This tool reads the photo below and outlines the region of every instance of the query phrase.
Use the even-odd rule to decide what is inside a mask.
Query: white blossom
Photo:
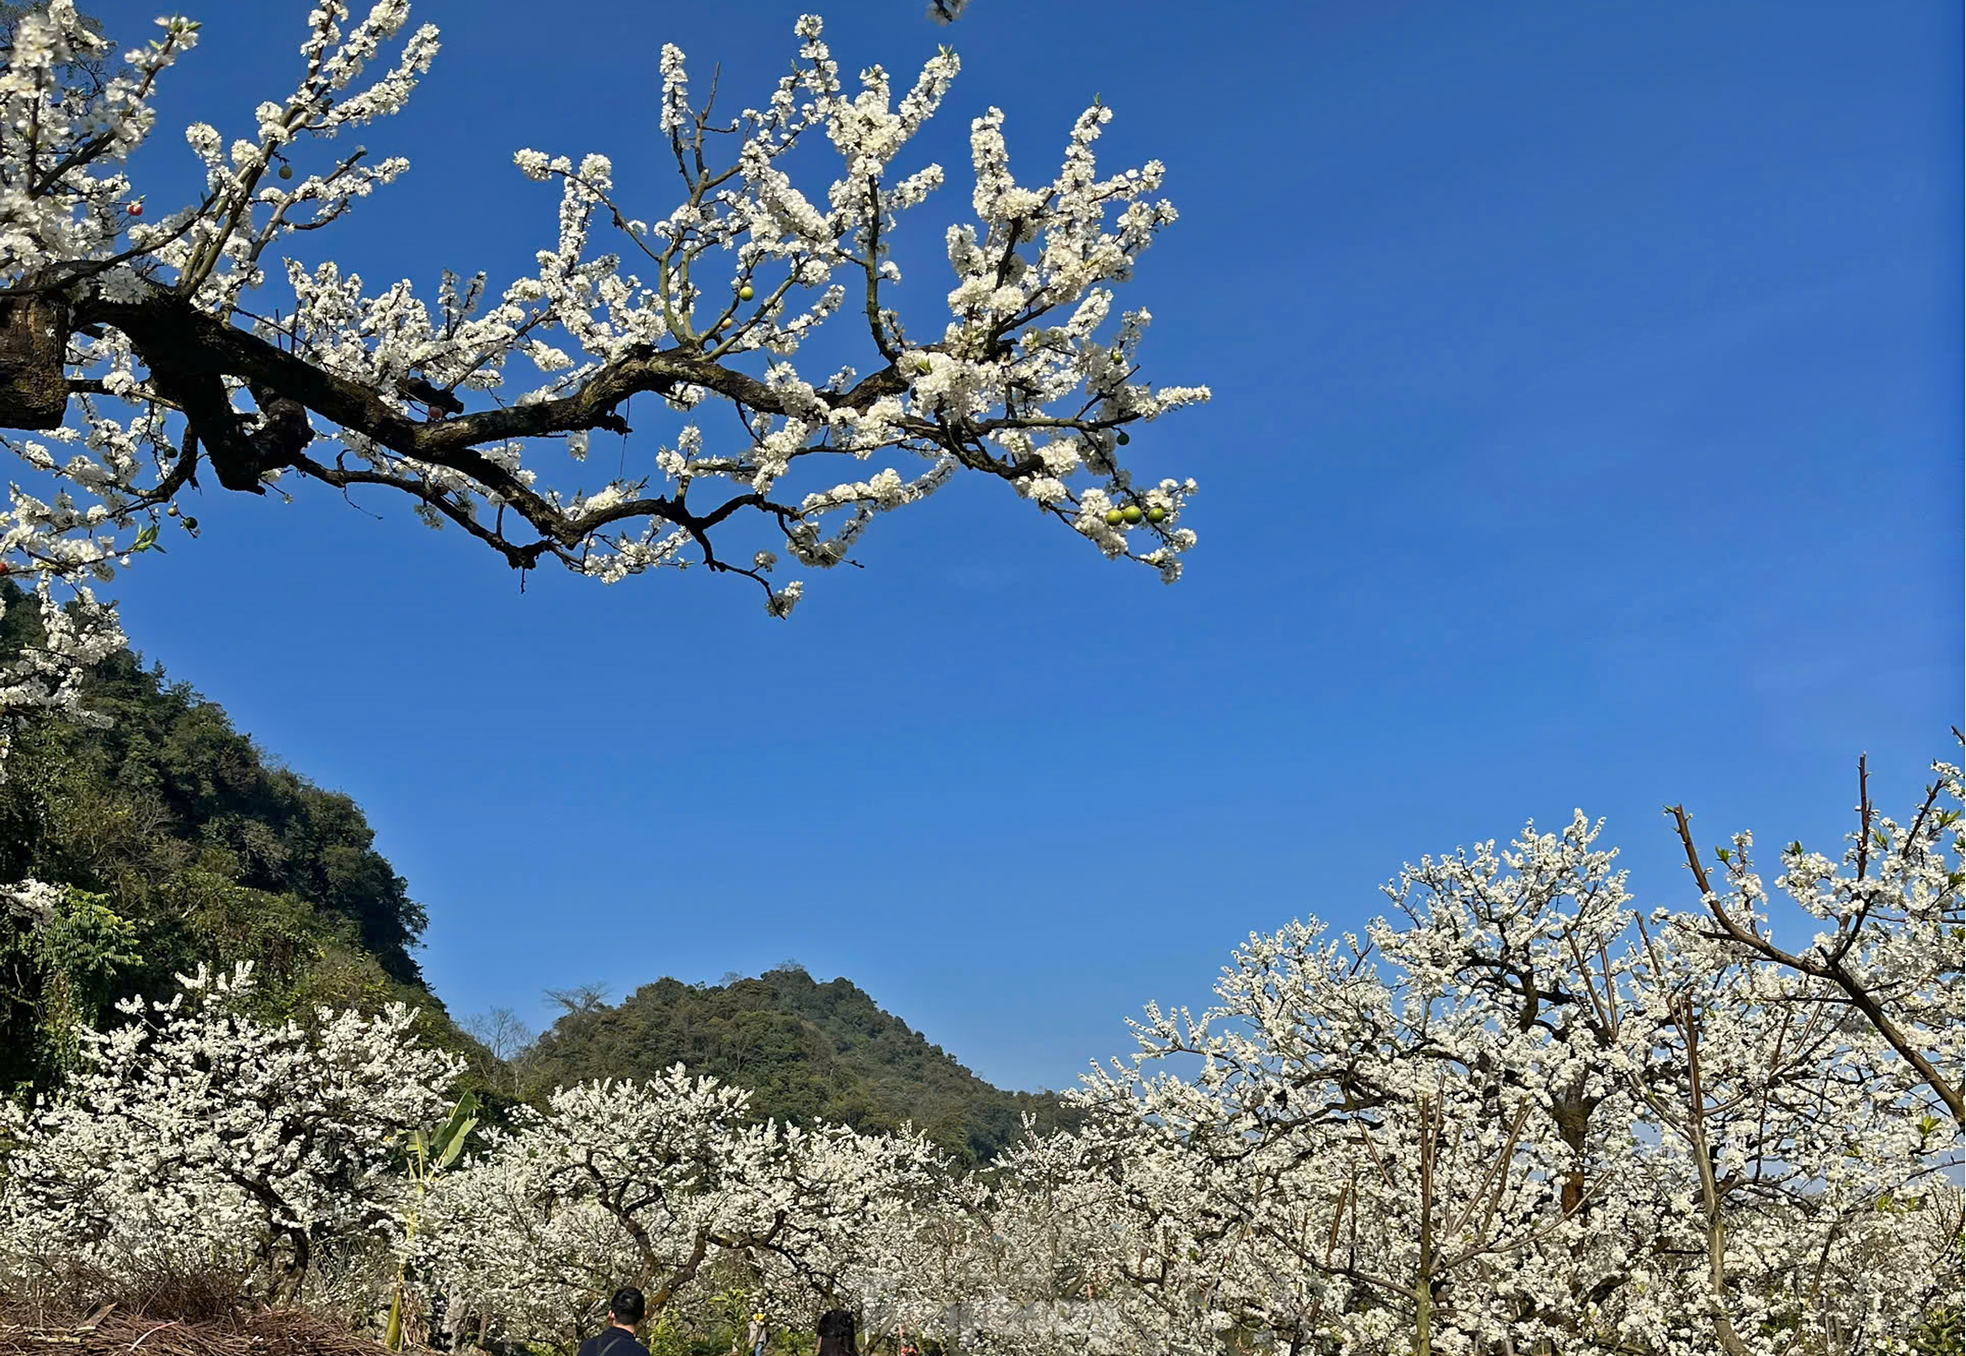
[[[436,29],[411,27],[408,0],[375,0],[359,18],[343,0],[318,0],[307,17],[297,83],[232,131],[196,122],[182,133],[203,179],[194,201],[145,203],[122,167],[153,129],[156,85],[197,42],[198,24],[174,18],[99,89],[58,89],[63,63],[102,52],[68,0],[24,16],[0,88],[0,118],[36,128],[47,161],[66,146],[57,192],[0,191],[0,275],[14,281],[51,266],[81,271],[64,295],[74,312],[108,317],[71,336],[63,370],[89,385],[69,399],[71,426],[37,433],[84,444],[59,461],[40,440],[17,447],[29,470],[58,489],[18,489],[0,519],[0,566],[83,602],[33,662],[0,679],[0,709],[74,706],[68,672],[115,635],[113,608],[87,598],[85,588],[190,524],[162,516],[190,439],[122,310],[174,296],[224,326],[257,315],[240,333],[363,393],[335,402],[307,388],[306,437],[340,445],[248,476],[253,486],[349,476],[406,490],[429,523],[468,522],[515,558],[528,540],[500,536],[522,523],[552,543],[545,557],[608,581],[713,551],[703,530],[634,485],[587,494],[539,486],[528,439],[499,434],[438,443],[498,408],[553,410],[545,438],[564,438],[576,462],[594,429],[624,427],[615,403],[567,412],[582,392],[650,363],[668,375],[628,380],[683,412],[712,397],[737,401],[754,436],[708,450],[656,453],[664,477],[746,499],[767,541],[745,543],[732,559],[783,550],[808,565],[837,564],[876,514],[918,503],[959,469],[993,476],[1115,557],[1133,557],[1173,579],[1196,534],[1169,524],[1187,490],[1170,491],[1154,521],[1110,527],[1099,516],[1131,493],[1117,449],[1126,429],[1208,396],[1205,387],[1152,388],[1134,378],[1146,311],[1111,322],[1113,291],[1174,210],[1153,197],[1165,173],[1159,162],[1101,178],[1092,152],[1113,112],[1096,104],[1073,124],[1056,177],[1022,185],[1011,176],[1005,114],[993,108],[972,129],[973,221],[949,229],[950,313],[904,334],[889,239],[947,178],[940,164],[906,162],[914,138],[938,110],[962,67],[947,49],[928,59],[902,93],[885,67],[869,65],[850,89],[814,15],[794,25],[799,59],[763,104],[738,116],[724,173],[697,160],[720,149],[692,104],[683,52],[661,46],[659,123],[685,180],[681,205],[651,211],[625,198],[607,155],[521,148],[512,161],[526,180],[559,184],[551,248],[495,293],[446,274],[432,303],[405,277],[376,288],[332,260],[268,256],[301,245],[410,167],[401,156],[331,155],[338,134],[400,110],[438,54]],[[846,317],[862,327],[878,361],[859,392],[844,374],[815,385],[792,362],[820,324]],[[831,185],[795,182],[789,154],[817,131],[840,162]],[[240,371],[224,372],[225,396],[250,435],[268,418]],[[434,388],[465,412],[424,433],[435,412],[409,392]],[[765,589],[768,610],[787,615],[804,588],[796,579]],[[561,541],[572,503],[582,505],[578,539]],[[277,280],[292,295],[247,301]],[[840,457],[877,464],[828,475]]]

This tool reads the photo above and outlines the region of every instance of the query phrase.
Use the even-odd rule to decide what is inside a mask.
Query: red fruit
[[[140,218],[143,214],[144,210],[140,201],[129,205],[127,209],[128,215],[134,218]]]

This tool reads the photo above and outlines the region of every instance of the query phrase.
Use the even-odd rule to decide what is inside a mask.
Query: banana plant
[[[456,1162],[479,1119],[479,1104],[474,1093],[467,1092],[459,1099],[447,1121],[440,1127],[414,1127],[402,1139],[414,1195],[405,1216],[405,1250],[399,1266],[385,1334],[385,1344],[391,1351],[403,1349],[403,1311],[408,1275],[409,1246],[416,1236],[420,1207],[433,1177]]]

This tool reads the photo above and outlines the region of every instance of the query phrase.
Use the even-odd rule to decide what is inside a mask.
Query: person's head
[[[631,1328],[639,1324],[645,1316],[645,1300],[642,1292],[635,1287],[625,1286],[616,1291],[610,1301],[610,1321],[615,1324]]]
[[[818,1321],[818,1356],[859,1356],[855,1339],[855,1326],[852,1312],[845,1309],[834,1309],[822,1314]]]

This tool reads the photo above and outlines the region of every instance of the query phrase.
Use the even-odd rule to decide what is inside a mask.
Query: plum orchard
[[[1355,936],[1295,922],[1238,948],[1203,1014],[1146,1010],[1133,1056],[1091,1074],[1078,1093],[1085,1129],[1027,1141],[977,1174],[955,1175],[922,1137],[750,1123],[745,1092],[676,1070],[643,1084],[561,1088],[414,1189],[387,1152],[444,1107],[457,1064],[419,1048],[403,1015],[320,1014],[317,1035],[264,1027],[229,1007],[244,982],[194,977],[178,1001],[126,1008],[138,1024],[92,1042],[93,1063],[47,1106],[0,1119],[0,1292],[109,1298],[196,1265],[379,1325],[404,1274],[461,1335],[554,1346],[589,1324],[624,1277],[644,1287],[665,1343],[719,1350],[733,1316],[763,1308],[792,1328],[844,1303],[880,1332],[902,1327],[971,1356],[1208,1356],[1260,1352],[1283,1356],[1907,1356],[1940,1352],[1966,1296],[1958,1073],[1966,1057],[1961,998],[1961,774],[1939,763],[1937,781],[1905,824],[1861,804],[1859,827],[1840,863],[1792,843],[1773,885],[1822,925],[1807,952],[1779,949],[1746,834],[1710,856],[1689,848],[1699,905],[1640,912],[1589,820],[1419,861],[1385,887],[1391,910]],[[53,886],[0,890],[0,912],[47,914]]]
[[[247,137],[198,122],[183,133],[205,173],[196,199],[147,215],[122,166],[153,130],[156,85],[196,43],[199,24],[173,17],[114,74],[69,0],[21,18],[0,94],[0,427],[37,433],[7,443],[58,490],[46,499],[16,487],[0,522],[0,564],[35,581],[48,642],[0,680],[0,714],[30,705],[75,710],[74,671],[121,643],[115,616],[87,587],[156,542],[153,530],[187,488],[259,494],[280,481],[399,490],[431,526],[454,525],[523,571],[549,561],[604,581],[689,563],[754,580],[774,615],[790,613],[803,581],[774,582],[779,551],[820,570],[842,563],[875,515],[921,502],[960,471],[997,480],[1109,556],[1137,559],[1174,581],[1196,534],[1173,524],[1194,483],[1168,479],[1142,491],[1115,455],[1130,426],[1208,398],[1206,387],[1157,388],[1135,380],[1147,311],[1115,313],[1112,289],[1176,212],[1160,199],[1161,163],[1101,177],[1093,150],[1111,111],[1096,104],[1074,122],[1057,177],[1027,188],[1012,178],[999,109],[971,124],[974,222],[949,227],[947,312],[907,326],[889,301],[901,272],[888,254],[899,216],[943,183],[941,166],[901,167],[902,151],[938,107],[960,66],[945,48],[895,103],[888,72],[875,65],[848,91],[814,16],[797,21],[798,59],[763,105],[722,120],[691,103],[683,53],[662,48],[659,129],[681,173],[681,203],[655,211],[616,190],[608,157],[516,152],[519,172],[559,187],[558,240],[489,304],[485,275],[444,274],[433,306],[403,281],[374,296],[331,261],[284,260],[285,298],[262,302],[274,244],[331,224],[409,163],[329,146],[341,130],[399,111],[439,49],[433,26],[411,32],[388,70],[363,86],[361,75],[408,24],[408,0],[379,0],[360,22],[337,0],[312,10],[295,91],[257,107]],[[657,473],[568,494],[547,486],[541,447],[583,461],[594,432],[631,433],[623,408],[644,392],[685,416],[720,401],[736,416],[722,425],[685,421],[653,456]],[[810,381],[790,361],[821,323],[843,311],[865,336],[868,363]],[[824,137],[844,171],[818,199],[799,190],[779,164],[797,145]],[[1139,508],[1152,530],[1127,534],[1108,521],[1112,507]],[[619,254],[589,249],[597,220],[620,236]],[[538,379],[506,380],[516,358]]]

